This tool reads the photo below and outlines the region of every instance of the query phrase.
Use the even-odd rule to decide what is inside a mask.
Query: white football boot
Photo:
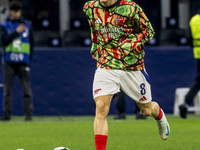
[[[165,115],[162,109],[163,115],[163,116],[161,120],[156,120],[157,125],[159,130],[159,133],[161,137],[163,140],[167,140],[169,138],[170,132],[170,128]]]

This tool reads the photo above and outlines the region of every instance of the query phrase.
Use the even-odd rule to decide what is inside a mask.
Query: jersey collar
[[[121,0],[119,0],[112,5],[107,7],[103,6],[100,2],[100,0],[99,1],[99,3],[101,7],[108,9],[112,8],[120,4]]]

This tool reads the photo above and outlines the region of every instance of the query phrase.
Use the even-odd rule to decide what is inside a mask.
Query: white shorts
[[[126,94],[138,103],[140,103],[144,104],[149,102],[152,100],[151,93],[151,87],[150,87],[148,74],[147,74],[145,69],[144,69],[140,71],[135,71],[115,70],[110,70],[99,68],[96,71],[93,84],[93,98],[95,99],[96,97],[108,95],[113,95],[120,92],[120,89],[124,91]]]

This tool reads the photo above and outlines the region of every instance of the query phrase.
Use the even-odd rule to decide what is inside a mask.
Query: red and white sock
[[[159,115],[156,117],[154,117],[155,121],[156,119],[157,121],[162,119],[163,117],[163,110],[162,112],[161,108],[159,108]]]
[[[107,136],[105,135],[95,135],[95,142],[96,150],[106,150],[107,138]]]

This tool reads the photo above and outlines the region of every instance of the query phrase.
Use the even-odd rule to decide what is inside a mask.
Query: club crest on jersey
[[[117,18],[113,21],[116,23],[118,23],[122,20],[124,19]]]
[[[100,18],[97,18],[95,22],[95,24],[102,24],[102,22]]]
[[[94,95],[98,94],[100,90],[101,91],[103,89],[98,89],[94,91]]]

